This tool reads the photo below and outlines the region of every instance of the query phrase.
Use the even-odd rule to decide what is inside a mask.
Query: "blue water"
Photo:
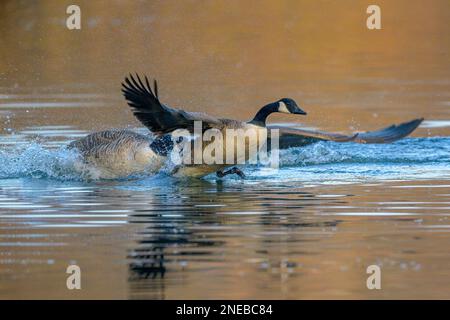
[[[287,149],[280,152],[280,169],[274,169],[258,166],[243,166],[244,171],[248,174],[248,180],[268,179],[281,181],[286,180],[292,180],[318,183],[367,181],[393,179],[423,179],[446,178],[450,176],[450,137],[431,137],[429,138],[407,138],[391,144],[368,144],[321,142],[307,146]],[[5,147],[0,150],[0,179],[22,178],[49,179],[64,181],[91,181],[91,177],[80,171],[77,165],[81,162],[77,151],[67,149],[63,143],[58,146],[54,147],[38,142],[29,142],[24,144]],[[154,175],[153,179],[161,179],[168,171],[162,167],[160,174]],[[150,178],[150,174],[132,178]],[[205,179],[213,179],[212,174]],[[230,176],[225,179],[237,179]]]

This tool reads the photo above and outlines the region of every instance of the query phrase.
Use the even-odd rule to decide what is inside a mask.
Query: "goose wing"
[[[353,134],[349,135],[319,131],[293,128],[273,125],[268,126],[269,129],[279,129],[279,148],[284,149],[294,147],[302,146],[316,142],[325,140],[339,142],[375,143],[389,143],[400,139],[408,135],[416,129],[424,119],[420,118],[397,125],[393,125],[379,130]]]
[[[186,129],[192,132],[194,129],[194,121],[202,121],[203,130],[210,128],[221,127],[221,122],[217,119],[204,113],[194,112],[189,112],[169,107],[161,103],[158,97],[157,86],[156,79],[154,82],[154,90],[152,90],[147,77],[145,77],[145,84],[137,74],[135,79],[131,74],[122,84],[122,91],[127,102],[137,119],[152,132],[156,134],[164,134],[169,133],[177,129]]]
[[[388,127],[384,128],[380,130],[361,133],[357,133],[353,141],[360,143],[388,143],[393,142],[407,136],[411,133],[421,124],[424,119],[420,118],[397,125],[392,125]]]
[[[354,135],[347,135],[336,133],[331,133],[320,131],[303,129],[272,125],[267,125],[268,129],[279,129],[279,149],[286,149],[292,147],[298,147],[306,145],[320,141],[329,140],[327,141],[346,142],[351,141],[354,137]]]

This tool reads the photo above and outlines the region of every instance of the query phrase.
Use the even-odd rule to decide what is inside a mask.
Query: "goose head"
[[[276,112],[290,114],[302,115],[306,115],[307,113],[301,109],[293,99],[289,98],[284,98],[268,104],[264,106],[259,110],[255,116],[250,122],[251,123],[260,126],[265,126],[267,117],[272,113]]]
[[[282,98],[276,102],[277,106],[277,112],[291,114],[305,115],[307,114],[304,110],[300,109],[296,102],[292,99],[288,98]]]

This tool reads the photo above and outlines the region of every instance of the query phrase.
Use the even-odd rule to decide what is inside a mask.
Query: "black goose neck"
[[[250,123],[261,126],[266,126],[266,120],[267,118],[270,114],[278,111],[278,104],[276,103],[270,103],[259,110],[255,116],[250,122]]]

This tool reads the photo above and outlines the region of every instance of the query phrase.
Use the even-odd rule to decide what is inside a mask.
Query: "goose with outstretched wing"
[[[171,133],[175,129],[186,129],[192,132],[194,121],[202,121],[204,130],[211,128],[229,128],[254,126],[268,129],[269,136],[272,129],[279,129],[279,149],[303,146],[320,141],[350,142],[363,143],[390,143],[407,136],[417,128],[424,118],[417,119],[397,125],[393,125],[377,131],[355,133],[350,135],[272,125],[266,125],[266,119],[272,112],[280,112],[305,115],[307,114],[298,107],[294,100],[287,98],[282,99],[262,107],[251,121],[244,122],[226,119],[215,118],[204,113],[188,112],[182,110],[171,108],[161,103],[158,97],[156,80],[153,92],[146,76],[145,83],[138,77],[129,76],[123,84],[123,93],[135,116],[151,131],[157,134],[164,134]]]
[[[270,114],[277,112],[300,115],[307,115],[292,98],[284,98],[263,106],[256,114],[252,120],[246,122],[232,119],[217,118],[204,113],[196,112],[190,112],[170,107],[162,103],[158,96],[158,88],[155,80],[152,89],[148,78],[129,75],[122,84],[122,92],[133,113],[139,121],[151,131],[154,135],[143,135],[127,130],[108,130],[94,133],[87,136],[70,144],[71,148],[77,149],[82,155],[85,162],[95,166],[99,171],[105,173],[99,176],[111,178],[147,172],[161,167],[169,154],[181,140],[176,140],[171,136],[176,130],[183,129],[194,134],[195,122],[201,123],[201,130],[216,129],[223,133],[228,129],[243,129],[266,130],[270,137],[271,129],[279,129],[279,149],[302,146],[324,140],[340,142],[375,143],[386,143],[395,141],[408,135],[417,128],[424,119],[416,119],[399,125],[395,125],[376,131],[346,135],[342,134],[272,125],[266,125],[266,120]],[[202,177],[215,171],[219,177],[233,173],[243,176],[242,172],[235,167],[224,171],[231,164],[189,164],[175,167],[172,174],[182,176]],[[253,156],[246,153],[246,157]]]
[[[188,112],[163,105],[159,100],[157,92],[157,84],[154,80],[154,93],[150,87],[147,77],[145,77],[145,85],[137,75],[136,80],[130,75],[123,84],[123,93],[135,116],[151,131],[156,134],[166,134],[178,129],[187,129],[192,131],[194,127],[194,121],[202,121],[205,130],[209,128],[222,128],[231,120],[216,118],[200,112]],[[266,125],[266,119],[272,112],[280,112],[307,115],[304,111],[300,109],[292,99],[285,98],[265,106],[261,108],[252,120],[247,123],[280,130],[280,148],[284,149],[291,147],[303,146],[312,143],[325,140],[340,142],[375,143],[390,143],[405,137],[414,131],[424,119],[420,118],[397,125],[393,125],[376,131],[356,133],[348,135],[342,134],[272,125]]]

